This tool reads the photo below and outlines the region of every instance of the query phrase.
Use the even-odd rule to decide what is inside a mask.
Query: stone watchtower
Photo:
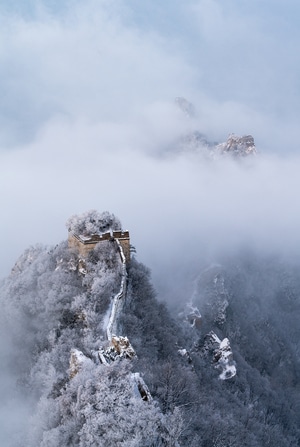
[[[100,234],[82,235],[77,234],[69,229],[68,240],[68,244],[69,248],[74,248],[78,250],[80,255],[84,258],[86,258],[89,252],[94,249],[97,244],[103,241],[114,240],[118,240],[121,246],[127,263],[129,263],[130,259],[130,237],[128,231],[111,231],[104,233]]]

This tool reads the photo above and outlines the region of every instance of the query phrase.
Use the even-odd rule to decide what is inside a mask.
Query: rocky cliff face
[[[238,157],[243,157],[251,155],[255,155],[257,153],[254,141],[254,138],[250,135],[240,137],[232,134],[230,135],[225,143],[218,144],[215,148],[217,152],[218,150],[222,154],[227,154],[225,153],[231,154]]]
[[[188,117],[191,118],[195,116],[195,108],[193,104],[183,97],[176,97],[175,100],[176,105],[177,105],[182,112]]]

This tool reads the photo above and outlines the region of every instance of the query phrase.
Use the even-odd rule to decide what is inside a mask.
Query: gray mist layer
[[[18,1],[3,10],[1,87],[5,93],[0,109],[0,122],[2,214],[1,225],[1,277],[8,273],[18,255],[29,245],[38,242],[52,244],[66,237],[64,223],[70,215],[90,209],[111,210],[121,217],[125,227],[130,229],[139,255],[151,267],[160,271],[180,254],[208,250],[247,242],[270,249],[293,249],[298,243],[299,214],[296,203],[299,183],[297,74],[300,68],[293,50],[300,34],[293,19],[299,6],[280,2],[266,16],[261,5],[238,6],[231,3],[227,9],[220,1],[170,2],[164,8],[145,2],[142,6],[131,0],[128,5],[87,2],[83,5],[75,1],[59,9],[54,2],[32,2],[27,10]],[[227,162],[206,165],[200,157],[180,155],[175,151],[179,138],[196,129],[213,141],[225,141],[230,133],[253,135],[260,155],[249,167]],[[173,105],[176,96],[184,96],[194,103],[197,114],[190,120]]]

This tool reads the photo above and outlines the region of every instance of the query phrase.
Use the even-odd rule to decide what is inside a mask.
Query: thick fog
[[[66,237],[65,221],[70,215],[92,208],[114,212],[129,230],[139,258],[153,269],[154,276],[176,262],[179,255],[186,262],[196,254],[247,243],[272,250],[280,249],[295,250],[299,242],[299,213],[297,203],[299,182],[298,131],[299,102],[297,98],[299,63],[294,51],[299,35],[294,18],[298,5],[294,2],[278,2],[268,13],[256,2],[246,6],[231,1],[225,6],[219,1],[168,2],[163,6],[149,2],[104,2],[28,2],[27,7],[16,2],[1,6],[1,96],[0,119],[2,215],[1,226],[1,277],[6,275],[23,249],[34,243],[55,244]],[[230,133],[254,135],[259,154],[254,161],[241,164],[229,161],[207,162],[193,154],[177,154],[175,150],[179,137],[197,129],[213,141],[225,141]],[[194,103],[197,112],[195,118],[189,120],[174,104],[175,96],[182,96]]]

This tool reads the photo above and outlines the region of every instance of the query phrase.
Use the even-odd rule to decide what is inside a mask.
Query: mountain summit
[[[148,269],[132,256],[126,258],[121,239],[124,235],[120,221],[113,214],[91,211],[68,219],[67,226],[72,236],[78,236],[76,244],[65,241],[52,248],[40,246],[28,248],[17,262],[11,274],[1,285],[1,330],[6,329],[5,338],[10,340],[10,349],[6,348],[10,379],[15,378],[13,397],[16,391],[32,416],[18,438],[16,430],[4,442],[11,447],[116,447],[182,447],[265,446],[296,447],[300,438],[299,401],[298,380],[300,376],[299,351],[300,282],[298,266],[274,257],[267,259],[249,252],[237,255],[201,269],[193,280],[192,296],[183,295],[180,304],[172,303],[172,314],[166,305],[157,300]],[[81,245],[90,248],[82,251]]]
[[[175,148],[175,152],[190,152],[197,153],[205,157],[209,156],[211,158],[218,158],[225,155],[237,158],[252,156],[257,154],[256,145],[255,147],[254,139],[251,135],[239,136],[234,134],[230,134],[226,142],[220,143],[210,141],[202,132],[197,129],[181,137],[180,140]],[[191,119],[196,116],[195,108],[193,104],[183,97],[175,97],[175,103],[179,109],[183,112],[185,116]]]

